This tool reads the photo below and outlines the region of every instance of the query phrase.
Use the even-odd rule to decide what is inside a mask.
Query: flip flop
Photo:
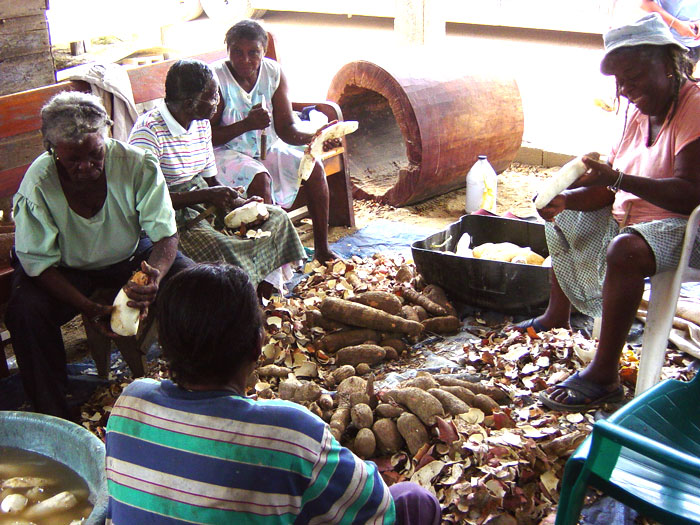
[[[509,328],[517,330],[521,332],[527,332],[528,328],[532,328],[536,333],[545,331],[549,330],[541,324],[536,318],[532,318],[510,326]]]
[[[620,384],[614,391],[607,390],[605,386],[587,381],[579,376],[579,372],[577,372],[559,384],[555,385],[555,391],[550,393],[546,391],[541,391],[539,395],[540,401],[549,408],[560,411],[569,411],[573,412],[584,411],[608,403],[620,402],[624,397],[624,391]],[[564,403],[556,401],[551,397],[556,391],[561,389],[565,390],[571,403]]]

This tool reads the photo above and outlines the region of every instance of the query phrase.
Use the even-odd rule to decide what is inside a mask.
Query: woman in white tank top
[[[268,203],[290,209],[300,188],[298,169],[304,150],[298,147],[309,143],[314,135],[297,129],[289,97],[285,75],[275,61],[264,57],[268,41],[267,32],[254,20],[243,20],[231,27],[225,36],[229,57],[212,65],[219,81],[221,99],[216,113],[211,120],[214,146],[219,180],[226,185],[246,187],[248,196],[258,195]],[[310,177],[303,185],[310,214],[313,223],[315,258],[323,262],[337,257],[331,251],[327,240],[329,196],[325,173],[321,163],[317,162]]]

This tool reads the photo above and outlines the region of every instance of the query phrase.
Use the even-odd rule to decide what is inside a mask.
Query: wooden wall
[[[48,8],[48,0],[0,0],[0,96],[55,83],[55,75],[45,10]]]

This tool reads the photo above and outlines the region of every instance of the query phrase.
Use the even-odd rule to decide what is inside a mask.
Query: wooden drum
[[[372,198],[394,206],[401,206],[418,202],[465,185],[465,175],[480,155],[486,155],[498,174],[509,166],[521,145],[524,123],[521,97],[515,80],[498,74],[463,71],[470,65],[445,67],[411,53],[405,53],[406,59],[392,59],[381,65],[367,61],[354,61],[343,66],[332,79],[327,98],[341,106],[344,120],[359,120],[359,130],[345,137],[354,197]]]

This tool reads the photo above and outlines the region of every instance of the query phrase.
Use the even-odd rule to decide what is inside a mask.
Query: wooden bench
[[[49,99],[59,92],[70,90],[90,92],[90,85],[81,81],[66,81],[9,95],[0,96],[0,209],[3,213],[0,231],[12,230],[11,201],[28,167],[45,150],[42,143],[40,110]],[[329,226],[354,226],[351,185],[346,169],[345,148],[341,147],[324,154],[323,162],[327,176],[330,196]],[[164,85],[167,72],[174,60],[129,69],[128,73],[136,105],[164,98]],[[342,120],[342,114],[338,105],[332,102],[292,102],[293,110],[300,111],[307,106],[313,106],[332,120]],[[9,297],[12,268],[0,262],[0,304],[6,304]],[[191,57],[210,63],[227,56],[226,50],[219,50]],[[276,60],[274,36],[270,34],[267,56]],[[0,377],[7,373],[5,359],[0,357]],[[300,195],[293,209],[299,209],[305,205],[304,197]]]

